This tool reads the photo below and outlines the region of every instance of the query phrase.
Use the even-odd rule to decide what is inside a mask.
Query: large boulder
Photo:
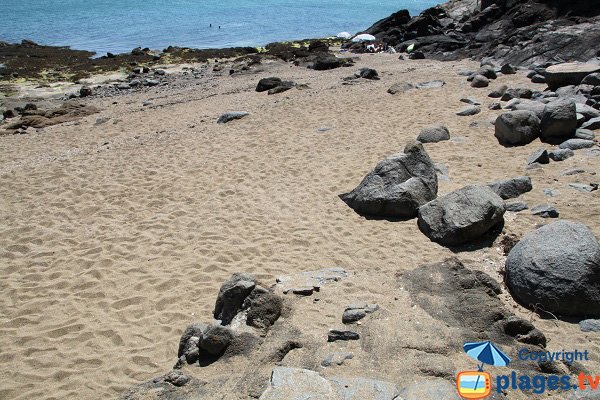
[[[505,209],[503,200],[489,187],[481,185],[473,185],[464,187],[432,201],[419,208],[418,213],[418,225],[420,230],[432,240],[446,246],[453,246],[460,245],[478,238],[503,221]]]
[[[567,316],[600,316],[600,245],[592,232],[584,224],[562,220],[544,226],[525,235],[509,253],[506,262],[506,282],[516,300],[525,306]]]
[[[534,112],[523,110],[518,111],[513,111],[502,114],[496,119],[495,126],[495,136],[501,145],[524,145],[530,143],[538,137],[540,133],[540,121]]]
[[[404,153],[392,156],[380,162],[363,180],[354,190],[339,197],[357,212],[361,214],[385,217],[411,218],[416,216],[418,208],[422,205],[434,199],[437,195],[438,183],[434,164],[421,144],[416,141],[411,141],[405,146]]]
[[[229,324],[235,316],[241,309],[245,299],[254,289],[256,285],[256,279],[253,275],[245,273],[235,273],[228,281],[224,282],[220,289],[215,305],[213,313],[215,319],[220,320],[223,325]]]
[[[575,102],[568,100],[556,100],[546,104],[540,124],[542,138],[548,140],[559,138],[572,137],[577,129],[577,115]]]
[[[552,91],[560,87],[571,85],[579,85],[586,76],[593,73],[600,72],[600,65],[596,64],[578,63],[563,63],[548,67],[545,72],[546,82]]]

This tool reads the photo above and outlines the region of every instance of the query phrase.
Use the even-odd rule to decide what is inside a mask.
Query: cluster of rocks
[[[216,322],[208,324],[197,322],[190,325],[185,329],[181,337],[178,350],[178,362],[175,368],[180,368],[184,363],[195,364],[202,360],[209,361],[214,361],[226,352],[231,345],[233,349],[229,354],[234,354],[246,351],[260,341],[258,337],[271,327],[280,317],[283,306],[283,301],[281,297],[257,284],[256,278],[252,274],[236,273],[221,286],[215,305],[213,313]],[[256,329],[248,331],[243,327],[250,327]]]
[[[432,240],[446,246],[457,246],[479,238],[503,222],[505,208],[502,194],[506,199],[531,189],[531,183],[525,184],[520,180],[496,183],[491,187],[480,185],[470,185],[450,193],[442,197],[437,197],[438,184],[436,167],[420,142],[414,141],[407,144],[403,154],[394,155],[380,162],[353,191],[340,196],[343,201],[361,215],[384,218],[407,219],[417,217],[420,230]],[[432,135],[421,135],[436,138],[441,135],[445,137],[447,130],[437,127]]]
[[[579,0],[573,1],[564,0],[548,1],[542,0],[520,1],[476,1],[459,0],[437,5],[412,18],[407,10],[401,10],[375,23],[364,32],[372,35],[401,52],[410,46],[428,58],[451,60],[473,57],[480,58],[489,57],[516,65],[539,63],[560,60],[576,60],[583,61],[598,55],[600,39],[600,5]]]
[[[8,132],[14,134],[25,134],[35,132],[46,127],[76,120],[86,116],[92,115],[100,111],[96,107],[79,102],[73,101],[64,102],[60,107],[49,109],[41,109],[35,104],[29,103],[22,107],[18,107],[3,111],[4,122],[3,128]]]
[[[262,92],[267,91],[268,94],[271,95],[284,92],[293,88],[296,87],[296,83],[289,81],[283,81],[277,77],[267,77],[269,78],[264,78],[259,81],[256,87],[256,92]]]

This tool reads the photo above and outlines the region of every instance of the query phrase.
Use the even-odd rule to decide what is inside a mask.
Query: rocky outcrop
[[[427,58],[434,58],[447,60],[468,57],[492,57],[500,61],[514,65],[527,65],[549,61],[586,61],[598,55],[600,39],[600,4],[582,1],[546,0],[516,1],[512,0],[474,2],[467,0],[458,0],[439,5],[423,11],[420,15],[410,18],[407,10],[403,10],[379,21],[365,31],[403,52],[409,44],[415,44],[415,49],[424,52]]]

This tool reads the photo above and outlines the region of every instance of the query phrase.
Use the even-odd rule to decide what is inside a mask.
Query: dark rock
[[[503,221],[504,210],[504,202],[493,190],[486,186],[468,186],[436,199],[420,207],[418,211],[418,225],[420,230],[432,240],[446,246],[456,246],[479,238],[491,229]]]
[[[256,285],[256,279],[253,275],[245,273],[234,273],[232,277],[221,286],[215,305],[213,313],[215,319],[220,320],[223,325],[229,324],[235,316],[241,309],[244,301],[248,295],[252,292]]]
[[[444,126],[439,125],[425,128],[421,131],[417,138],[418,141],[422,143],[434,143],[442,141],[449,140],[450,136],[448,129]]]
[[[550,159],[554,161],[563,161],[573,156],[574,156],[574,154],[573,150],[569,149],[556,149],[548,153]]]
[[[569,100],[557,100],[549,103],[545,106],[540,126],[541,130],[541,137],[544,139],[553,139],[563,137],[571,137],[574,135],[577,125],[576,107],[574,102]]]
[[[248,112],[240,111],[230,111],[232,112],[227,112],[221,115],[218,120],[217,123],[223,124],[234,120],[242,118],[250,114]]]
[[[548,86],[552,90],[569,85],[579,85],[586,76],[593,73],[600,72],[600,65],[594,64],[572,63],[563,63],[548,67],[545,74]]]
[[[501,70],[500,70],[502,74],[508,75],[512,74],[516,74],[516,69],[509,63],[505,63],[507,64],[502,65]]]
[[[600,245],[594,235],[585,225],[565,220],[546,225],[525,235],[521,241],[511,250],[506,261],[506,282],[516,300],[524,305],[560,315],[573,316],[600,316],[600,283],[598,267],[600,263]]]
[[[600,129],[600,117],[595,117],[597,118],[593,118],[586,122],[581,126],[582,129],[595,130],[596,130]]]
[[[6,110],[3,112],[3,116],[5,119],[14,118],[17,116],[17,115],[13,109],[8,109],[10,110]]]
[[[280,316],[282,311],[283,303],[282,299],[274,293],[265,293],[252,300],[250,304],[250,308],[247,315],[247,325],[249,325],[260,329],[264,329],[268,328],[274,324]]]
[[[523,194],[532,190],[531,178],[527,176],[521,176],[515,178],[497,181],[488,185],[494,192],[504,200],[518,197]]]
[[[543,218],[557,218],[559,217],[559,213],[554,206],[552,206],[547,204],[543,204],[535,207],[530,211],[534,215],[539,216]]]
[[[542,84],[546,84],[546,77],[542,75],[538,74],[536,74],[531,77],[531,82],[533,83]]]
[[[506,211],[514,212],[518,212],[526,210],[529,208],[527,203],[522,202],[518,202],[506,203],[505,201],[505,207]]]
[[[544,334],[539,330],[529,321],[515,316],[512,316],[500,322],[503,327],[505,333],[513,337],[518,341],[524,343],[542,347],[546,347],[547,340]]]
[[[334,342],[340,340],[344,341],[353,340],[359,340],[361,336],[357,333],[352,331],[342,330],[330,330],[328,334],[328,342]]]
[[[470,106],[456,113],[456,115],[461,116],[472,116],[480,113],[481,111],[481,107],[477,106]]]
[[[357,72],[356,76],[361,78],[373,80],[378,80],[380,79],[377,71],[373,69],[369,68],[362,68]]]
[[[534,112],[522,110],[523,111],[513,111],[502,114],[495,120],[495,136],[501,145],[524,145],[530,143],[538,137],[540,133],[540,121]]]
[[[415,88],[415,86],[409,83],[405,82],[400,82],[402,83],[397,83],[393,85],[388,89],[387,93],[394,95],[400,93],[404,93]]]
[[[600,320],[596,319],[587,319],[579,322],[579,324],[581,331],[586,332],[600,332]]]
[[[344,66],[348,66],[353,64],[353,61],[350,59],[344,59],[338,58],[331,54],[325,53],[320,53],[316,58],[311,67],[316,70],[328,70],[338,68]]]
[[[329,51],[329,47],[325,42],[321,41],[314,41],[309,44],[308,48],[309,52],[325,52]]]
[[[291,89],[295,87],[297,85],[293,82],[287,81],[283,81],[281,84],[273,88],[268,90],[268,95],[271,95],[281,93]]]
[[[219,355],[224,352],[234,338],[233,332],[228,328],[217,324],[209,326],[204,332],[200,340],[199,348],[212,355]]]
[[[595,86],[600,86],[600,73],[596,72],[598,73],[593,73],[586,76],[581,82],[581,84]]]
[[[507,89],[500,99],[503,101],[508,101],[516,98],[531,99],[533,94],[533,92],[529,89],[518,88],[516,89]]]
[[[560,144],[559,147],[561,149],[567,149],[576,150],[593,147],[595,143],[593,140],[589,140],[581,139],[573,138],[575,139],[570,139]]]
[[[256,87],[256,92],[260,92],[267,91],[274,88],[279,86],[282,84],[282,80],[280,78],[276,77],[267,77],[269,78],[264,78],[259,81]]]
[[[433,163],[427,153],[419,142],[414,141],[407,144],[403,154],[392,156],[380,162],[373,171],[366,176],[357,188],[351,192],[341,195],[341,199],[357,212],[361,214],[389,217],[411,218],[417,215],[417,208],[433,199],[437,196],[437,177]]]
[[[80,88],[80,97],[87,97],[92,95],[93,93],[92,89],[91,88],[87,86],[84,86]]]
[[[478,75],[481,75],[488,79],[495,79],[497,78],[497,74],[494,67],[489,65],[483,65],[477,72]]]
[[[502,108],[501,104],[497,102],[493,102],[487,107],[491,110],[501,110]]]
[[[527,164],[532,164],[537,163],[542,164],[546,164],[550,163],[550,158],[546,149],[538,149],[532,153],[531,154],[527,159]]]
[[[421,51],[414,51],[409,54],[409,59],[414,60],[426,59],[425,58],[425,54]]]
[[[198,322],[190,325],[185,329],[180,339],[178,351],[178,358],[185,354],[187,349],[190,345],[188,343],[192,337],[201,338],[204,332],[208,325]],[[198,341],[196,341],[196,348],[198,345]],[[191,363],[195,362],[195,360],[190,362]]]
[[[488,96],[492,98],[500,98],[504,95],[508,88],[508,86],[504,85],[503,85],[498,88],[490,93]]]
[[[349,324],[360,320],[364,318],[367,314],[365,310],[361,309],[351,309],[353,310],[348,310],[344,311],[342,318],[342,322],[345,324]]]
[[[291,289],[292,293],[297,295],[306,296],[311,296],[314,292],[314,287],[304,286],[306,287],[299,287]]]
[[[471,83],[471,87],[477,88],[481,88],[488,87],[489,85],[489,79],[486,77],[482,75],[476,75],[473,79]]]

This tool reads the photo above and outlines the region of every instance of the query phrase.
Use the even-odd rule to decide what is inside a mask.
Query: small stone
[[[501,98],[505,93],[508,89],[508,86],[504,85],[500,86],[500,87],[488,94],[488,97],[495,98]]]
[[[421,131],[417,138],[418,141],[422,143],[434,143],[442,141],[449,140],[450,138],[449,130],[445,126],[439,125],[425,128]]]
[[[574,154],[573,150],[569,149],[557,149],[550,152],[549,153],[549,158],[555,161],[560,162],[558,161],[563,161],[573,156],[574,156]]]
[[[578,150],[581,149],[593,147],[595,143],[591,140],[579,139],[569,139],[559,145],[559,148],[564,149]]]
[[[593,118],[586,122],[581,126],[581,128],[591,130],[596,130],[600,129],[600,117],[596,117],[598,118]]]
[[[537,74],[536,74],[531,77],[531,82],[533,83],[544,84],[546,83],[546,79],[543,75]]]
[[[405,82],[400,82],[402,83],[397,83],[393,85],[388,89],[387,93],[394,95],[400,93],[404,93],[415,88],[415,86],[409,83]]]
[[[502,65],[500,72],[505,75],[516,74],[516,69],[509,63],[505,63],[507,64]]]
[[[488,87],[489,85],[489,79],[482,75],[476,75],[473,79],[471,83],[471,87],[477,88],[481,88]]]
[[[529,208],[527,203],[521,202],[515,202],[511,203],[505,203],[505,207],[506,211],[514,212],[518,212],[523,211]]]
[[[343,365],[344,361],[349,360],[353,358],[353,353],[337,352],[330,355],[324,359],[321,363],[322,367],[328,367],[335,364],[339,366]]]
[[[352,331],[342,330],[330,330],[328,334],[328,342],[334,342],[340,340],[344,341],[355,340],[359,340],[361,336],[357,333]]]
[[[581,192],[588,192],[586,193],[592,192],[598,190],[599,185],[595,183],[589,184],[574,183],[570,183],[569,186]]]
[[[549,155],[546,149],[540,148],[530,155],[527,160],[527,164],[539,163],[540,164],[548,164],[549,162]]]
[[[533,215],[539,216],[543,218],[557,218],[559,217],[559,213],[556,209],[556,208],[550,205],[544,204],[543,205],[539,205],[533,208],[531,211]]]
[[[461,102],[473,105],[481,105],[481,101],[480,103],[477,99],[471,98],[463,98],[459,100],[461,101]]]
[[[502,108],[501,104],[497,102],[493,102],[487,107],[491,110],[501,110]]]
[[[471,107],[467,107],[461,111],[456,113],[456,115],[461,116],[472,116],[480,113],[481,112],[481,108],[478,106],[469,106]]]
[[[217,123],[221,123],[222,124],[227,123],[233,120],[240,119],[245,117],[250,114],[248,112],[240,111],[234,111],[230,112],[227,112],[221,115],[218,120]]]
[[[586,172],[584,171],[586,170],[579,168],[571,168],[569,169],[568,169],[561,171],[561,175],[565,176],[569,176],[578,174]]]
[[[555,197],[560,195],[560,192],[557,190],[551,188],[547,188],[543,190],[543,192],[546,196],[551,197]]]
[[[350,324],[358,321],[366,317],[367,312],[363,309],[350,309],[352,310],[348,310],[344,311],[342,318],[342,322],[345,324]]]
[[[598,319],[587,319],[579,322],[579,324],[581,331],[586,332],[600,332],[600,320]]]
[[[586,129],[581,128],[576,130],[575,137],[577,139],[592,140],[592,142],[595,138],[595,134],[593,131]]]
[[[210,326],[204,331],[203,335],[200,339],[200,348],[212,355],[219,355],[229,346],[234,336],[233,332],[229,328],[216,324]]]
[[[294,288],[291,290],[293,294],[304,296],[308,296],[312,295],[314,291],[314,287],[310,287],[306,286],[308,287],[302,287]]]
[[[91,88],[87,86],[82,86],[80,90],[80,97],[87,97],[92,95],[93,93],[92,89]]]

